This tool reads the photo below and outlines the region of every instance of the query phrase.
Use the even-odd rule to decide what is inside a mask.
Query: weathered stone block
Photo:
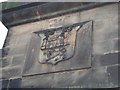
[[[18,38],[17,41],[16,46],[23,46],[23,47],[29,43],[31,36],[31,35],[26,32],[22,33],[21,32],[20,36],[18,31],[17,35],[18,33],[17,38]],[[15,36],[16,36],[16,35],[15,34]],[[14,37],[14,36],[13,35],[13,37]]]
[[[119,87],[120,85],[120,81],[119,83],[120,79],[119,76],[120,72],[119,68],[120,70],[120,65],[115,65],[113,66],[107,67],[108,79],[110,83],[112,86],[110,87],[114,86],[115,87]]]
[[[95,44],[93,46],[93,54],[98,54],[103,55],[107,53],[115,53],[117,51],[118,53],[118,40],[120,39],[115,39],[118,37],[108,40],[104,40],[99,42],[100,41],[95,41]]]
[[[118,59],[119,53],[107,53],[109,54],[102,55],[100,59],[101,65],[104,66],[116,64],[118,64]]]
[[[54,73],[44,74],[39,75],[27,76],[22,78],[22,87],[24,88],[28,87],[26,88],[94,88],[105,87],[109,87],[108,82],[107,73],[105,72],[106,70],[106,68],[100,68],[98,69],[93,70],[91,69],[87,69],[77,70],[67,71]]]
[[[85,86],[86,86],[86,85],[88,82],[88,78],[91,78],[90,71],[92,70],[88,71],[90,70],[75,70],[73,71],[69,71],[57,73],[54,74],[53,82],[54,82],[52,85],[53,88],[60,88],[60,87],[65,88],[69,88],[72,87],[70,88],[76,87],[77,88],[81,88]],[[85,77],[88,76],[89,75],[89,77]],[[85,81],[83,81],[84,78]]]
[[[44,75],[37,75],[24,77],[22,78],[22,82],[21,87],[26,88],[51,88],[53,83],[53,76],[55,75],[51,74],[48,74]]]
[[[9,83],[9,88],[13,88],[13,89],[16,88],[21,88],[21,80],[23,79],[19,78],[15,78],[17,79],[11,79]],[[12,89],[10,89],[10,90],[11,90]]]
[[[9,47],[4,47],[2,50],[2,57],[6,57],[7,56],[10,49]]]
[[[2,87],[1,88],[5,90],[7,90],[9,82],[9,80],[0,80],[0,87],[2,84]]]
[[[75,88],[73,87],[80,88],[93,88],[106,87],[110,87],[106,84],[108,83],[107,74],[105,72],[105,68],[100,68],[98,69],[93,69],[95,70],[90,69],[82,70],[78,70],[66,72],[62,72],[54,74],[54,82],[53,87],[57,88],[58,87],[68,87]]]
[[[0,61],[0,67],[4,68],[5,67],[10,66],[12,61],[12,57],[3,57],[5,58],[1,58]]]
[[[25,54],[27,47],[26,45],[22,45],[18,46],[17,45],[14,47],[10,47],[10,50],[7,51],[7,53],[10,57],[11,56],[22,54]],[[6,52],[6,51],[5,50],[5,52]]]
[[[12,62],[12,66],[16,66],[19,65],[17,66],[21,65],[21,67],[24,63],[25,59],[25,55],[16,55],[18,56],[13,56]]]
[[[13,66],[15,67],[11,67],[3,68],[2,71],[2,79],[7,79],[12,78],[21,77],[22,75],[22,73],[21,66]]]

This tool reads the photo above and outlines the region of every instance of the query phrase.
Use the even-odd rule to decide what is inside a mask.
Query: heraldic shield
[[[38,34],[40,38],[40,43],[41,41],[40,45],[39,60],[40,63],[45,64],[52,64],[54,65],[58,63],[59,62],[66,60],[68,60],[72,57],[73,57],[75,50],[75,46],[77,34],[77,31],[80,30],[81,26],[80,24],[76,24],[76,25],[69,26],[60,28],[47,30],[42,31],[41,30]]]

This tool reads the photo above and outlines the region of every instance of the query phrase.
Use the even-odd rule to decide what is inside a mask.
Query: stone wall
[[[0,64],[2,61],[2,65],[0,69],[1,70],[2,68],[2,75],[0,78],[4,80],[3,83],[3,87],[7,87],[11,88],[20,87],[27,88],[25,87],[40,88],[69,87],[82,87],[86,88],[111,87],[118,87],[118,68],[120,64],[118,64],[118,53],[119,55],[118,46],[118,42],[120,39],[118,36],[118,4],[109,4],[111,5],[107,5],[80,12],[72,13],[61,16],[56,17],[49,19],[44,20],[25,24],[12,27],[9,30],[9,35],[8,35],[4,49],[4,54],[5,56],[0,60]],[[33,71],[37,69],[40,70],[39,65],[34,67],[30,66],[28,67],[32,68],[33,72],[33,73],[26,74],[26,73],[25,69],[28,64],[26,63],[30,61],[26,58],[31,56],[27,54],[33,51],[29,49],[31,48],[30,47],[35,45],[31,45],[31,40],[34,35],[33,32],[34,32],[47,29],[60,27],[62,26],[71,25],[75,23],[83,22],[93,20],[92,42],[91,51],[91,64],[90,68],[68,70],[64,71],[56,72],[51,72],[43,74],[39,74],[41,73],[37,71]],[[34,59],[32,63],[37,63]],[[46,68],[46,64],[45,66],[42,68]],[[55,69],[54,67],[51,68]],[[7,84],[10,83],[9,85]]]

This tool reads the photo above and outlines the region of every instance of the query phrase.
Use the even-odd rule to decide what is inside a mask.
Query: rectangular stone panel
[[[74,25],[60,27],[58,28],[53,28],[36,32],[33,33],[33,36],[29,45],[29,48],[27,52],[27,56],[25,64],[24,73],[24,75],[39,74],[54,72],[69,70],[76,69],[88,68],[91,67],[91,61],[92,43],[92,21],[85,21],[87,22],[78,23],[72,24]]]

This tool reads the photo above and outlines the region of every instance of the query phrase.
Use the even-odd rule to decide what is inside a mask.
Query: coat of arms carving
[[[77,31],[80,30],[81,26],[81,25],[74,25],[65,27],[51,29],[49,30],[39,31],[38,36],[39,34],[40,40],[40,47],[39,58],[39,62],[43,64],[52,64],[54,65],[58,63],[59,62],[63,61],[68,60],[72,57],[73,57],[75,50],[75,46],[77,34]]]

